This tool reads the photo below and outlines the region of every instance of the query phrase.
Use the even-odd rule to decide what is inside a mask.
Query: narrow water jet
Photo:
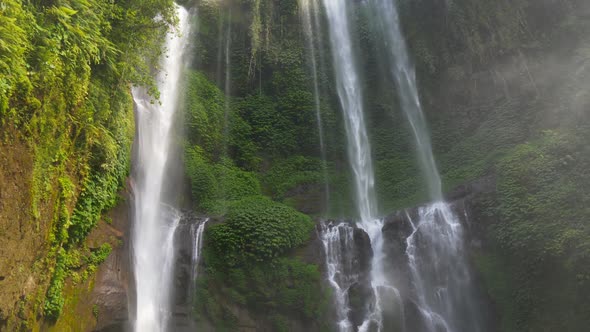
[[[217,33],[218,41],[217,48],[216,69],[216,82],[219,87],[221,87],[222,81],[222,68],[223,60],[224,40],[225,36],[224,31],[223,19],[221,19],[222,15],[222,10],[223,9],[219,8],[219,20],[217,29]]]
[[[191,227],[191,232],[194,239],[192,261],[192,266],[193,268],[191,272],[191,280],[194,284],[198,275],[198,264],[200,260],[203,243],[203,236],[206,225],[209,220],[208,218],[202,222],[198,224],[193,224]]]
[[[157,77],[157,82],[160,93],[160,100],[155,103],[143,88],[133,88],[133,96],[136,107],[137,131],[135,144],[137,153],[134,168],[133,180],[134,206],[134,216],[132,238],[132,255],[135,286],[135,311],[131,313],[134,330],[138,332],[166,331],[171,310],[171,283],[174,260],[174,234],[180,219],[180,213],[172,206],[164,204],[166,200],[162,192],[167,179],[166,169],[169,158],[174,117],[179,103],[179,89],[182,82],[182,74],[184,55],[190,29],[188,11],[177,5],[178,30],[170,32],[166,39],[165,47],[167,54],[161,60],[161,71]]]
[[[190,228],[191,238],[194,239],[192,250],[191,265],[192,268],[190,272],[189,299],[191,304],[194,303],[195,299],[194,297],[196,292],[196,283],[199,271],[199,265],[202,251],[204,236],[203,237],[207,222],[210,220],[208,218],[203,221],[199,223],[192,224]]]

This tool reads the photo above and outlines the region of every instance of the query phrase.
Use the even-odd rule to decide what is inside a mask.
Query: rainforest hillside
[[[357,175],[350,164],[351,146],[338,78],[339,71],[327,3],[335,0],[178,0],[191,15],[178,98],[180,106],[172,125],[171,161],[166,163],[165,204],[175,205],[183,214],[178,227],[170,315],[177,329],[208,331],[338,331],[338,312],[325,249],[326,222],[354,221],[361,217],[355,195]],[[460,207],[467,264],[484,311],[485,331],[585,331],[590,321],[590,174],[590,4],[586,0],[394,0],[416,78],[419,95],[446,201]],[[133,325],[134,288],[132,242],[137,188],[142,166],[138,157],[138,101],[132,87],[145,87],[153,106],[162,102],[157,74],[163,70],[167,39],[180,35],[178,13],[172,0],[4,0],[0,5],[0,305],[0,331],[123,331]],[[422,171],[413,127],[404,114],[399,85],[389,74],[392,60],[385,47],[388,38],[370,5],[386,0],[347,1],[352,53],[356,65],[374,176],[375,207],[389,237],[384,250],[407,250],[402,215],[410,220],[429,199],[427,178]],[[369,235],[357,228],[349,234],[356,251],[349,260],[361,268],[347,298],[351,322],[361,321],[375,301],[364,287],[376,254]],[[191,262],[189,227],[207,219],[199,261]],[[389,259],[392,270],[406,261]],[[198,269],[198,279],[190,279],[193,263]]]

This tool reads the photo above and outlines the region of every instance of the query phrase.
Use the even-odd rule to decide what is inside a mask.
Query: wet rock
[[[375,305],[375,299],[373,291],[371,287],[370,283],[364,282],[358,282],[351,285],[348,292],[350,311],[348,316],[353,326],[360,326],[363,322],[367,315]]]
[[[353,237],[354,245],[355,249],[353,253],[355,255],[355,259],[358,264],[359,273],[362,275],[367,275],[370,273],[372,257],[373,257],[373,252],[370,239],[367,233],[363,230],[359,228],[355,228],[353,232]]]
[[[384,225],[382,230],[384,238],[385,248],[389,255],[397,257],[405,256],[405,254],[407,247],[407,239],[412,233],[413,227],[405,212],[398,212],[389,216],[384,219]]]
[[[403,211],[390,215],[384,219],[384,225],[382,230],[383,234],[383,249],[385,257],[383,264],[384,270],[391,279],[395,281],[396,286],[403,296],[409,288],[409,284],[408,257],[406,256],[407,244],[407,238],[413,233],[413,226],[408,218],[408,214],[413,213],[417,213],[417,209],[412,211]]]
[[[111,212],[110,216],[113,222],[112,227],[121,231],[122,235],[122,244],[114,247],[108,258],[102,263],[98,269],[94,288],[91,295],[93,305],[97,308],[98,312],[96,325],[93,331],[108,332],[128,331],[129,322],[128,311],[129,293],[131,280],[129,243],[128,238],[130,223],[130,206],[132,206],[132,196],[122,202],[126,202],[118,206]]]
[[[402,332],[406,331],[404,328],[404,315],[403,300],[400,293],[396,289],[389,287],[378,287],[377,290],[382,311],[382,319],[383,331],[398,332]]]
[[[317,265],[322,273],[325,268],[325,252],[321,238],[321,228],[319,222],[311,233],[309,242],[303,247],[299,250],[298,255],[305,263]]]
[[[96,331],[123,331],[122,329],[127,323],[129,319],[128,314],[127,279],[126,272],[123,271],[124,267],[128,265],[122,262],[127,261],[124,251],[116,249],[101,266],[93,293],[93,302],[96,306],[98,310]]]
[[[170,321],[172,331],[195,331],[192,313],[192,301],[195,290],[195,285],[193,285],[193,270],[194,272],[193,260],[196,232],[198,225],[205,221],[205,218],[191,211],[182,211],[180,221],[174,235],[175,251],[175,260],[173,278],[172,293],[174,306],[171,320]]]

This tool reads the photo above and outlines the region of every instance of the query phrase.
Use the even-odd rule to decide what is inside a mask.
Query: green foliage
[[[512,331],[516,324],[517,317],[516,315],[517,311],[516,302],[513,293],[513,284],[515,281],[511,279],[512,274],[510,272],[508,263],[503,261],[503,257],[501,255],[485,253],[476,253],[474,256],[474,263],[475,267],[483,277],[484,286],[493,301],[502,310],[502,318],[500,324],[500,331]]]
[[[271,196],[275,199],[279,200],[284,199],[289,190],[295,189],[299,186],[307,184],[320,184],[325,180],[323,177],[323,168],[328,166],[322,165],[322,162],[316,159],[307,158],[303,156],[295,156],[289,158],[277,160],[273,163],[271,168],[261,177],[265,188],[270,192]]]
[[[227,159],[222,159],[218,164],[211,164],[204,158],[202,150],[196,146],[186,152],[185,158],[187,174],[191,182],[193,198],[197,204],[198,208],[213,215],[223,214],[227,207],[228,203],[250,196],[258,195],[260,192],[260,185],[254,174],[240,169],[235,166]]]
[[[575,130],[546,131],[536,139],[516,146],[506,152],[497,165],[497,191],[480,210],[494,221],[487,234],[493,250],[476,255],[475,263],[483,278],[488,292],[500,309],[501,331],[532,331],[546,329],[582,330],[590,321],[590,314],[584,308],[588,306],[588,298],[580,295],[590,291],[590,231],[586,222],[590,216],[590,210],[585,208],[590,197],[588,190],[590,183],[586,171],[590,163],[586,142],[588,138],[586,129],[582,127]]]
[[[272,98],[262,95],[250,95],[237,102],[236,107],[240,115],[245,119],[252,129],[252,140],[257,147],[266,154],[275,155],[280,155],[293,150],[297,144],[296,137],[294,134],[294,129],[285,114],[278,110],[273,102]]]
[[[199,279],[195,307],[202,320],[206,317],[222,330],[230,330],[235,327],[236,318],[232,313],[230,307],[224,305],[228,300],[242,307],[247,308],[250,312],[265,318],[273,325],[275,330],[288,330],[288,323],[289,319],[299,321],[309,325],[322,326],[329,326],[328,313],[330,302],[330,297],[322,286],[322,278],[317,266],[303,263],[298,258],[280,258],[270,263],[254,263],[240,267],[229,267],[224,264],[225,257],[219,256],[213,252],[205,250],[204,259],[207,266],[207,276]]]
[[[224,223],[210,227],[208,231],[211,242],[218,255],[225,257],[226,263],[230,266],[245,262],[268,261],[276,258],[290,250],[299,246],[309,239],[310,233],[313,228],[313,223],[309,217],[296,211],[291,208],[261,196],[254,196],[234,202],[230,205]]]
[[[65,263],[66,258],[66,254],[65,250],[60,248],[58,252],[54,269],[48,290],[47,291],[44,306],[44,315],[50,320],[56,321],[61,313],[64,303],[64,299],[62,293],[66,276],[67,274]]]
[[[590,201],[590,193],[587,188],[590,184],[590,179],[586,174],[586,170],[590,165],[590,160],[586,152],[585,136],[546,131],[540,139],[534,142],[520,145],[513,149],[501,162],[498,169],[499,215],[508,223],[503,223],[496,229],[499,242],[508,249],[521,252],[538,257],[547,256],[569,256],[567,265],[573,267],[577,265],[576,259],[588,257],[589,235],[585,220],[590,214],[590,209],[584,208]],[[569,253],[578,253],[572,257]]]
[[[25,54],[30,47],[29,38],[31,32],[28,22],[32,17],[31,13],[23,9],[21,2],[12,0],[3,2],[0,8],[0,113],[0,120],[2,120],[5,114],[9,109],[11,99],[14,93],[21,89],[26,91],[31,89],[31,85],[27,77],[26,62]]]
[[[289,319],[312,321],[319,325],[325,324],[329,299],[321,285],[321,275],[316,266],[303,263],[298,259],[283,257],[308,241],[313,225],[311,219],[287,206],[260,196],[262,183],[263,191],[278,199],[296,186],[318,182],[323,166],[317,159],[317,134],[309,76],[302,68],[304,53],[299,27],[291,24],[298,23],[296,1],[261,1],[203,2],[198,5],[203,18],[199,23],[199,58],[197,62],[203,72],[191,74],[186,101],[188,140],[185,150],[185,166],[191,182],[193,198],[199,209],[211,215],[225,215],[224,222],[207,227],[203,257],[204,270],[198,281],[195,308],[198,319],[211,321],[218,331],[233,331],[237,329],[238,318],[236,308],[243,308],[261,317],[277,330],[287,328]],[[212,82],[223,87],[224,64],[215,60],[225,58],[225,39],[231,28],[231,70],[229,74],[231,97],[225,96]]]
[[[26,141],[34,155],[31,189],[31,220],[49,225],[49,246],[46,267],[50,271],[44,311],[46,317],[55,320],[61,311],[64,302],[61,294],[66,277],[74,269],[80,269],[76,249],[96,224],[103,212],[115,204],[118,191],[128,173],[131,138],[133,134],[133,111],[129,88],[130,84],[145,86],[156,96],[153,69],[157,67],[165,34],[175,22],[173,0],[137,1],[80,0],[38,1],[21,1],[7,0],[0,3],[0,134],[5,135],[8,128],[19,130],[19,140]],[[106,255],[106,248],[102,248],[88,264],[85,275]]]
[[[223,157],[230,156],[238,165],[248,169],[255,169],[259,161],[256,155],[257,148],[251,139],[251,126],[245,122],[219,89],[213,84],[200,72],[190,72],[188,77],[185,104],[185,109],[188,141],[189,145],[198,145],[203,152],[206,159],[210,161],[217,161]]]
[[[87,263],[92,265],[97,266],[106,260],[107,258],[110,254],[112,250],[112,248],[110,244],[106,243],[102,245],[99,248],[92,252],[91,253],[86,259]]]
[[[98,319],[99,314],[99,310],[98,305],[94,304],[92,307],[92,313],[95,319]]]
[[[70,277],[76,282],[85,281],[89,271],[93,272],[99,264],[103,262],[110,255],[112,248],[107,242],[95,250],[90,250],[84,247],[82,251],[75,249],[67,250],[60,247],[55,254],[55,265],[52,269],[51,279],[47,291],[43,308],[45,317],[54,322],[61,314],[65,301],[63,293],[63,289],[67,278]],[[78,272],[83,269],[83,276],[81,281]]]
[[[200,205],[207,205],[208,202],[217,198],[217,180],[214,176],[212,167],[203,156],[204,152],[200,147],[196,146],[185,152],[185,164],[187,174],[191,182],[192,196],[196,203]]]
[[[223,136],[225,132],[225,108],[224,110],[225,99],[224,94],[202,74],[198,72],[190,72],[187,81],[187,86],[185,103],[186,113],[186,122],[188,129],[188,137],[191,144],[199,145],[207,155],[207,159],[215,159],[223,151],[225,142]]]

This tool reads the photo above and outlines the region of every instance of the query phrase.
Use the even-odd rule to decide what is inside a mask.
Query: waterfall
[[[376,205],[374,189],[374,174],[373,170],[370,145],[366,130],[360,81],[358,75],[349,28],[349,21],[346,1],[330,0],[323,0],[328,19],[334,66],[336,76],[337,90],[344,116],[348,145],[348,153],[354,176],[356,201],[361,221],[368,222],[374,220]]]
[[[354,280],[355,274],[346,269],[346,257],[351,255],[354,249],[346,243],[346,226],[322,227],[322,238],[326,252],[326,262],[330,284],[334,287],[340,331],[382,331],[386,330],[407,331],[416,330],[432,332],[445,331],[481,331],[478,306],[463,247],[463,231],[461,223],[448,204],[443,201],[441,181],[432,150],[429,132],[418,94],[415,71],[411,64],[404,39],[402,35],[397,10],[392,0],[372,0],[373,16],[390,60],[391,75],[396,84],[401,106],[411,127],[415,140],[418,159],[432,203],[419,209],[417,217],[409,220],[412,232],[406,237],[405,250],[406,261],[400,260],[393,269],[385,256],[383,230],[384,223],[375,217],[376,212],[371,154],[365,123],[361,90],[350,33],[347,1],[322,0],[327,14],[337,90],[344,116],[350,163],[353,171],[357,206],[360,217],[357,226],[368,234],[373,252],[371,263],[370,283],[374,294],[374,303],[365,303],[368,309],[361,325],[353,324],[346,313],[352,310],[346,281]],[[403,295],[395,286],[395,280],[403,280],[406,276],[408,280],[408,289],[403,288]],[[406,304],[412,304],[409,311],[405,309]],[[407,276],[395,275],[404,271]]]
[[[190,303],[194,303],[194,298],[196,282],[198,275],[198,270],[203,244],[203,236],[206,225],[209,220],[208,218],[201,222],[197,223],[191,224],[190,231],[192,240],[193,238],[194,240],[192,248],[191,266],[192,268],[190,272],[190,294],[189,298],[191,299]]]
[[[429,132],[419,97],[415,71],[408,54],[406,42],[402,34],[399,14],[393,0],[372,0],[375,20],[379,31],[383,36],[383,42],[390,60],[391,74],[396,84],[400,101],[400,105],[408,120],[415,139],[417,157],[433,203],[419,210],[418,220],[412,221],[414,230],[407,240],[407,253],[411,277],[411,282],[419,308],[426,321],[427,331],[464,331],[475,332],[481,330],[474,287],[470,277],[463,248],[463,232],[461,223],[448,204],[443,201],[441,179],[434,159]]]
[[[394,60],[391,64],[391,74],[397,85],[401,107],[407,118],[412,129],[416,144],[416,150],[421,168],[426,181],[431,199],[436,200],[442,200],[441,179],[433,155],[428,126],[422,108],[417,87],[415,71],[410,61],[405,40],[402,35],[398,13],[393,0],[372,0],[375,19],[379,32],[383,34],[383,42],[389,59]]]
[[[318,130],[320,149],[320,154],[323,164],[323,175],[325,183],[325,194],[326,206],[330,201],[330,192],[327,169],[327,160],[323,126],[321,112],[321,107],[319,86],[318,79],[318,69],[316,57],[316,45],[314,41],[314,28],[317,32],[319,23],[318,14],[318,6],[316,0],[300,0],[301,15],[308,49],[312,76],[314,95],[314,104],[316,116],[316,121]],[[314,14],[312,22],[312,12]]]
[[[357,225],[369,235],[373,252],[373,256],[371,264],[370,282],[375,299],[375,303],[367,306],[367,313],[363,323],[359,326],[353,326],[353,330],[367,331],[376,329],[382,331],[382,311],[383,295],[391,293],[398,294],[397,290],[391,285],[382,268],[384,256],[383,252],[382,221],[376,218],[376,206],[374,188],[374,175],[369,141],[366,130],[360,81],[358,76],[350,33],[347,2],[335,0],[323,0],[329,22],[329,30],[338,95],[344,115],[345,127],[347,135],[349,160],[353,171],[357,206],[360,218]],[[349,310],[346,306],[347,302],[337,298],[338,312]],[[348,324],[340,322],[339,327],[341,331],[349,331]],[[336,280],[337,287],[333,285],[337,294],[344,285]],[[323,237],[325,243],[330,241],[331,234],[324,233]],[[330,255],[327,255],[328,265],[330,264]],[[342,267],[335,268],[342,271]],[[344,250],[353,250],[348,247]]]
[[[133,270],[135,283],[135,312],[131,314],[134,319],[134,330],[139,332],[166,331],[171,305],[171,283],[174,259],[174,234],[180,219],[180,214],[174,207],[163,204],[166,198],[162,196],[162,190],[167,178],[166,170],[171,142],[171,129],[178,104],[183,64],[183,55],[189,32],[189,14],[184,8],[177,5],[176,9],[179,20],[178,31],[171,32],[166,38],[167,55],[162,58],[161,63],[162,70],[156,79],[160,93],[160,101],[155,103],[143,88],[133,88],[133,97],[136,105],[137,133],[135,144],[137,153],[134,168],[133,180],[134,206],[134,219],[132,237]]]
[[[481,331],[483,327],[480,318],[479,305],[475,297],[474,287],[465,259],[462,242],[463,232],[462,226],[458,218],[446,202],[436,202],[419,208],[417,217],[413,220],[408,216],[413,228],[412,234],[407,238],[407,247],[406,251],[414,294],[414,301],[420,310],[426,331],[457,331],[474,332]]]
[[[193,224],[191,228],[192,237],[194,238],[192,260],[192,265],[193,269],[191,272],[191,281],[193,285],[196,280],[198,272],[198,265],[200,257],[203,244],[203,234],[207,223],[210,219],[205,219],[204,221],[198,224]]]

